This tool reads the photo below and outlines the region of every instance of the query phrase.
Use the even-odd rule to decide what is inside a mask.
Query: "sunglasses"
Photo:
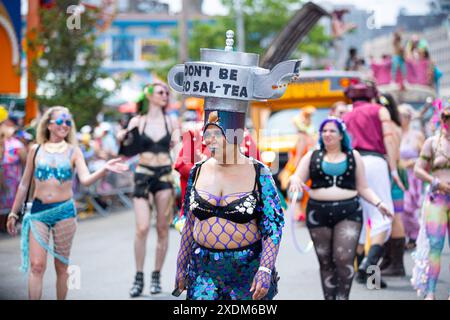
[[[64,124],[69,127],[73,126],[72,125],[72,120],[69,119],[59,118],[55,120],[50,120],[50,123],[54,123],[59,126],[63,125]]]
[[[213,137],[217,140],[221,139],[223,136],[222,132],[220,131],[205,131],[203,134],[203,139],[211,139]]]
[[[162,91],[156,91],[155,94],[160,95],[164,95],[169,96],[169,92],[164,90],[160,90]]]

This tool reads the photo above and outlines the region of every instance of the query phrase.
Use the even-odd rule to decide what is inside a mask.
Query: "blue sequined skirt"
[[[187,300],[252,300],[253,293],[249,291],[251,287],[254,277],[259,267],[261,254],[262,244],[260,240],[255,243],[238,249],[225,249],[219,250],[202,247],[198,243],[194,242],[190,262],[188,267],[187,286]],[[270,288],[263,300],[272,300],[277,292],[277,274],[274,269]]]

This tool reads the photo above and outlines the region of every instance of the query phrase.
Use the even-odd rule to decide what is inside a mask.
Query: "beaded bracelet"
[[[14,217],[17,221],[19,218],[19,216],[15,213],[11,212],[8,214],[8,218],[6,219],[12,218],[10,217]]]

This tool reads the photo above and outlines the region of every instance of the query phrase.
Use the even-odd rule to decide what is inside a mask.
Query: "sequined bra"
[[[39,148],[36,166],[34,173],[35,178],[41,181],[45,181],[53,178],[59,181],[61,184],[68,181],[72,180],[73,175],[72,166],[70,160],[74,151],[74,147],[69,147],[65,152],[61,153],[50,153],[44,150],[44,148]]]
[[[195,217],[202,221],[212,217],[219,217],[236,223],[243,224],[248,223],[253,220],[258,218],[260,214],[260,210],[258,210],[259,195],[256,187],[259,180],[259,169],[255,163],[256,177],[254,187],[252,191],[248,192],[242,192],[229,194],[221,197],[212,194],[206,191],[198,190],[195,186],[201,167],[199,167],[196,176],[190,195],[190,210]],[[240,197],[224,205],[217,205],[228,197]],[[204,194],[210,199],[214,199],[217,204],[215,205],[208,200],[202,197],[200,194]]]

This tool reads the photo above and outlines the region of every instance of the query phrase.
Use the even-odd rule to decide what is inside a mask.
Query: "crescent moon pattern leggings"
[[[326,300],[348,300],[354,274],[354,261],[359,238],[362,226],[362,209],[358,196],[351,199],[336,201],[320,201],[309,199],[307,207],[307,224],[315,249],[319,261],[322,286],[324,296]]]
[[[449,245],[450,243],[450,195],[446,195],[437,193],[428,193],[424,204],[426,233],[429,240],[430,251],[429,252],[429,265],[427,287],[427,293],[435,293],[436,286],[440,271],[440,266],[441,254],[444,247],[446,234],[449,233]]]

